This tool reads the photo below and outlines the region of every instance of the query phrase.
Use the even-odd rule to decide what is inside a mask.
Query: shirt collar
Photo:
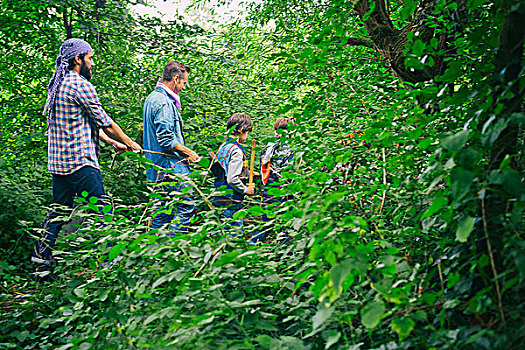
[[[175,105],[180,112],[181,108],[181,104],[179,95],[174,93],[168,86],[162,83],[161,79],[158,80],[156,87],[161,89],[164,90],[171,99],[174,100]]]

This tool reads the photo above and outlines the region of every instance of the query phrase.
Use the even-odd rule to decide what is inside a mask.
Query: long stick
[[[176,158],[180,158],[180,156],[159,152],[143,149],[143,152],[148,153],[156,154],[161,155],[168,157]]]
[[[255,158],[255,146],[256,144],[254,139],[252,142],[251,160],[250,162],[249,181],[248,185],[253,185],[254,166]]]

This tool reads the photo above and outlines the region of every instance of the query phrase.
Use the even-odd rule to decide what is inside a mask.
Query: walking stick
[[[252,143],[252,147],[250,164],[249,175],[249,180],[248,185],[254,185],[253,179],[254,171],[255,153],[255,140],[253,140]]]

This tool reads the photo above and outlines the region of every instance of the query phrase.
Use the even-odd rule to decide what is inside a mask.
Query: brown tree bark
[[[438,38],[438,50],[447,48],[448,43],[446,34],[436,34],[434,29],[425,24],[425,20],[434,6],[435,0],[424,0],[420,1],[412,17],[412,20],[404,27],[400,29],[396,29],[391,21],[387,5],[385,0],[372,0],[375,5],[374,9],[370,14],[369,0],[358,0],[354,6],[358,14],[363,21],[369,37],[376,48],[389,63],[392,68],[400,78],[406,81],[414,83],[426,81],[431,79],[435,76],[442,74],[445,68],[444,59],[444,55],[434,57],[434,66],[419,70],[405,67],[405,60],[408,56],[403,53],[405,45],[408,41],[407,36],[409,32],[418,33],[417,38],[422,40],[426,44],[430,43],[430,39],[434,37]],[[365,20],[365,17],[369,12],[370,16]]]

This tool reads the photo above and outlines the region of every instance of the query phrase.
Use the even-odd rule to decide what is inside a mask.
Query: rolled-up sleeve
[[[98,95],[94,87],[91,83],[85,81],[78,85],[77,98],[84,111],[87,112],[90,119],[94,124],[98,128],[110,126],[114,122],[107,114],[101,105],[99,100]]]
[[[159,107],[154,116],[154,121],[156,137],[160,146],[164,149],[173,151],[176,146],[179,143],[183,144],[182,131],[180,128],[180,116],[175,115],[175,120],[173,119],[172,108],[168,104],[164,103],[159,106]]]

